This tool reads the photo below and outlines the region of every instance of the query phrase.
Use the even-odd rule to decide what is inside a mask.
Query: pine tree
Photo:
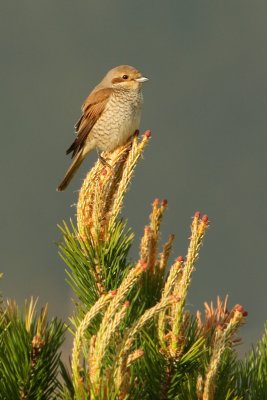
[[[160,400],[267,399],[267,329],[258,344],[243,360],[238,360],[236,348],[240,340],[237,336],[238,329],[244,324],[247,314],[243,307],[237,304],[229,311],[227,305],[228,299],[222,300],[218,297],[216,305],[205,303],[204,317],[200,312],[193,314],[186,309],[187,294],[205,234],[209,226],[209,218],[197,212],[193,216],[187,254],[170,262],[174,235],[170,235],[166,243],[160,246],[160,225],[167,207],[167,201],[154,200],[152,210],[140,242],[139,256],[135,262],[128,258],[134,235],[120,216],[125,194],[130,184],[136,166],[150,138],[148,130],[140,140],[136,134],[131,142],[109,154],[103,154],[109,163],[104,166],[98,160],[88,174],[80,190],[77,206],[77,223],[64,223],[60,226],[62,240],[59,246],[60,254],[67,266],[68,281],[74,293],[75,311],[70,318],[73,343],[69,366],[60,362],[60,346],[64,338],[65,325],[56,319],[47,323],[47,305],[38,313],[33,299],[26,303],[24,311],[20,311],[14,302],[7,301],[1,302],[0,315],[0,399],[33,399],[98,400],[151,399]]]

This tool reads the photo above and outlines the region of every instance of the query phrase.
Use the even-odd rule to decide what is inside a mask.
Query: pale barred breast
[[[90,133],[91,137],[95,139],[96,145],[100,150],[108,151],[112,151],[119,146],[127,142],[127,141],[134,133],[139,128],[141,115],[142,95],[140,91],[129,91],[127,90],[123,91],[121,90],[114,93],[111,97],[106,106],[105,110]]]

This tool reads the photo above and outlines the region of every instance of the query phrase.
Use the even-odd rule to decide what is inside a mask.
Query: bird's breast
[[[141,115],[142,95],[140,92],[128,92],[124,93],[116,93],[110,97],[104,111],[92,130],[91,134],[94,138],[97,146],[100,150],[111,151],[127,142],[127,141],[139,127]]]

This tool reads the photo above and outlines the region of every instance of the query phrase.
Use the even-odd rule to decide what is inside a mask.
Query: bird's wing
[[[82,115],[78,121],[75,126],[75,130],[77,134],[77,137],[70,147],[67,149],[66,153],[68,154],[72,152],[72,159],[82,148],[91,130],[101,115],[104,110],[109,98],[111,94],[112,89],[108,88],[104,88],[92,92],[85,101],[82,107]]]

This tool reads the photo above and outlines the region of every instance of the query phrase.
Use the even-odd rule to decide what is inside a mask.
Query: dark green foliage
[[[237,354],[234,348],[229,348],[224,351],[218,373],[218,377],[215,394],[215,398],[219,400],[224,400],[227,398],[227,394],[233,396],[235,392],[236,378],[233,372],[237,370],[236,369],[238,364],[237,358]],[[234,397],[230,397],[231,399]]]
[[[59,397],[61,399],[70,400],[74,399],[74,389],[72,379],[72,377],[67,369],[64,364],[60,360],[60,365],[61,375],[64,382],[64,385],[61,389]]]
[[[157,332],[153,323],[149,329],[143,330],[139,338],[139,346],[144,350],[144,354],[134,367],[133,375],[137,376],[136,382],[132,384],[131,398],[137,399],[140,398],[151,400],[163,399],[189,399],[188,392],[184,387],[190,382],[194,393],[194,400],[196,395],[195,384],[195,379],[197,375],[199,365],[201,364],[201,357],[204,351],[204,337],[198,337],[195,321],[191,320],[188,327],[187,333],[188,341],[185,339],[185,345],[179,357],[170,358],[165,355],[161,348],[157,338]],[[180,393],[185,392],[183,397],[176,397]]]
[[[71,231],[65,222],[61,228],[63,236],[63,242],[59,245],[60,255],[68,266],[70,270],[66,271],[69,278],[69,283],[78,298],[87,310],[95,303],[102,291],[104,293],[117,288],[126,274],[131,266],[127,260],[128,253],[133,239],[133,234],[129,232],[125,232],[125,223],[120,221],[115,224],[114,230],[110,233],[110,240],[106,241],[99,240],[96,246],[92,237],[88,234],[85,240],[80,238],[77,231],[71,223]],[[98,270],[99,265],[101,266],[101,274]]]
[[[154,305],[160,300],[162,292],[164,285],[164,270],[160,271],[157,265],[156,267],[156,271],[151,272],[149,269],[143,274],[141,278],[140,289],[140,303],[145,304],[146,308],[152,307]]]
[[[0,353],[0,399],[10,400],[17,399],[41,400],[56,399],[56,391],[59,386],[59,382],[57,378],[58,368],[60,355],[59,348],[63,340],[63,323],[54,319],[49,323],[45,323],[41,332],[39,332],[40,320],[44,316],[35,314],[31,321],[28,312],[19,313],[16,305],[12,304],[7,307],[1,326]]]
[[[245,357],[244,361],[240,361],[235,371],[235,375],[237,383],[237,394],[241,396],[242,400],[257,400],[255,399],[263,400],[267,400],[267,326],[266,324],[262,338],[259,341],[255,348],[253,347],[249,354]]]
[[[63,235],[63,242],[59,244],[60,255],[70,270],[65,270],[69,278],[68,282],[79,299],[84,306],[90,308],[95,302],[99,296],[94,275],[90,267],[94,265],[94,260],[92,263],[88,254],[92,253],[92,251],[88,250],[85,242],[78,238],[78,234],[72,225],[73,232],[71,231],[64,221],[63,227],[59,227]]]

